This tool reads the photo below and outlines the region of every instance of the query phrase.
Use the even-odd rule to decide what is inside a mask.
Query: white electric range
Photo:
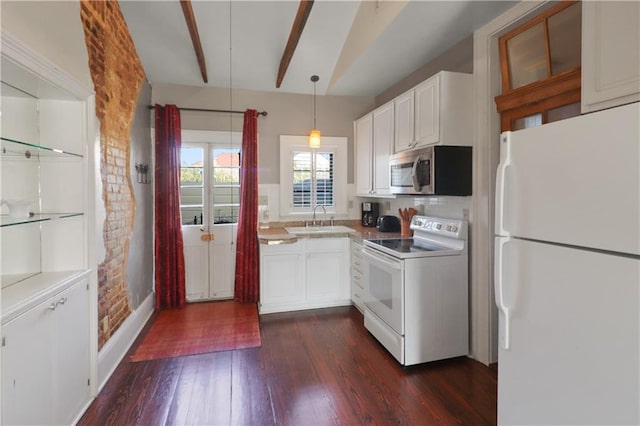
[[[467,223],[463,220],[414,215],[410,227],[414,232],[414,237],[364,240],[363,253],[367,286],[365,302],[365,326],[380,343],[403,365],[410,365],[468,354],[468,280]]]

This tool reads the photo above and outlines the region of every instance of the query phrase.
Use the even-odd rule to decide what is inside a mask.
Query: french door
[[[186,275],[186,301],[197,301],[233,298],[237,225],[240,195],[240,140],[242,136],[238,133],[182,130],[181,166],[181,215]]]

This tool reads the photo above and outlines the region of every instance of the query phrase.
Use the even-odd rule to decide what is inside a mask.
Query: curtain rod
[[[244,114],[245,111],[224,110],[212,109],[187,108],[183,107],[178,107],[179,110],[184,111],[193,111],[208,112],[229,113]],[[257,113],[259,115],[265,116],[265,118],[268,114],[268,112],[266,111],[262,111]],[[153,105],[149,105],[148,107],[149,109],[153,109],[156,107]]]

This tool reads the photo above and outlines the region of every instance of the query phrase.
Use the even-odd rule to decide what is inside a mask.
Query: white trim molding
[[[495,185],[495,174],[499,159],[499,148],[500,118],[495,106],[494,97],[501,92],[501,76],[498,46],[498,37],[521,20],[537,12],[548,1],[524,1],[516,5],[474,33],[474,74],[475,130],[473,192],[473,224],[471,239],[471,250],[473,254],[471,264],[471,357],[487,365],[497,362],[498,315],[494,300],[493,279],[493,244]]]
[[[155,293],[151,292],[147,297],[140,305],[122,324],[101,350],[98,355],[98,392],[102,389],[117,367],[122,360],[133,343],[144,327],[154,311],[155,297]]]
[[[1,47],[2,55],[25,68],[43,79],[83,100],[94,94],[93,88],[86,87],[65,71],[24,44],[6,31],[1,31]]]

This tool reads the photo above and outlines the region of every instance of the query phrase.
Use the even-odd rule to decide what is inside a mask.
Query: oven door
[[[404,261],[385,254],[365,246],[363,253],[365,268],[369,289],[365,303],[366,308],[376,315],[398,334],[404,336]]]

